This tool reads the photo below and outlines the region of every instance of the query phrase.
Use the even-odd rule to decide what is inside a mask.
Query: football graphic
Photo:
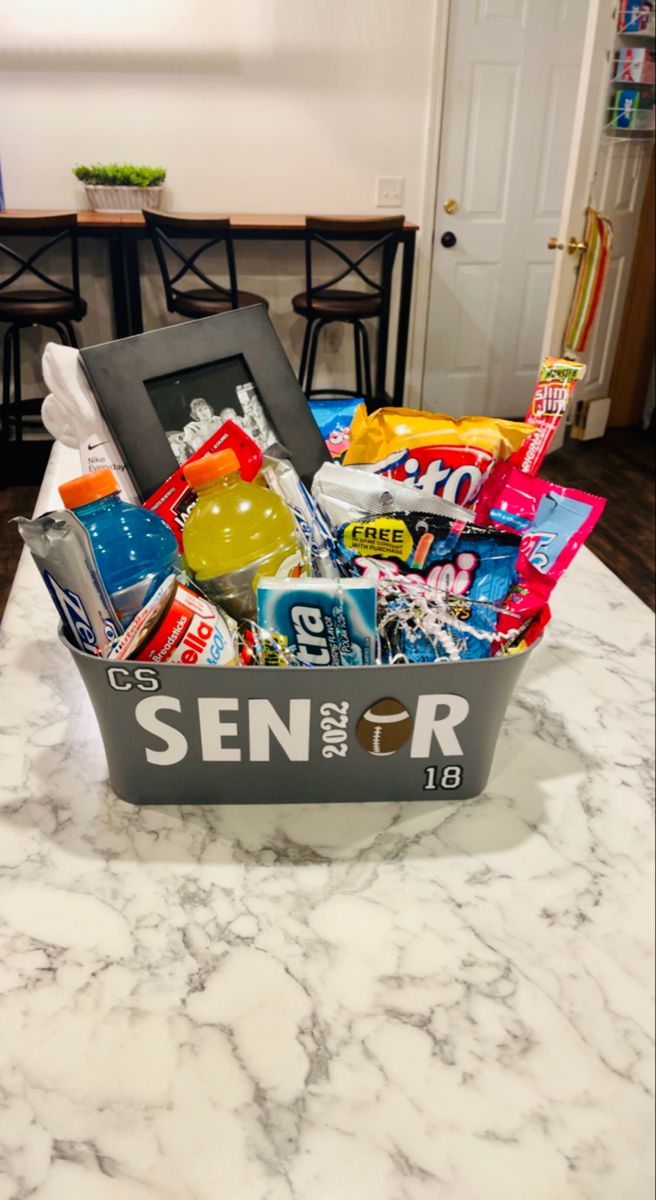
[[[356,726],[356,736],[362,747],[371,754],[377,756],[385,756],[395,753],[405,744],[411,734],[413,722],[409,712],[398,700],[391,698],[383,698],[370,706],[361,717]]]

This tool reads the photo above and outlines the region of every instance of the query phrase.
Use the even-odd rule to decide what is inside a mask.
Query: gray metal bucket
[[[434,665],[305,668],[153,666],[131,661],[111,664],[73,648],[60,632],[61,639],[73,655],[92,702],[104,742],[112,787],[119,797],[136,804],[400,801],[423,799],[468,799],[485,789],[498,734],[511,696],[531,650],[505,658]]]

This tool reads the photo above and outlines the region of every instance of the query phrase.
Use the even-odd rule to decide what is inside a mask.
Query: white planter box
[[[155,209],[159,208],[163,186],[157,186],[144,188],[131,186],[90,185],[86,184],[85,189],[92,209],[96,211],[129,212],[140,211],[145,208],[150,209]]]

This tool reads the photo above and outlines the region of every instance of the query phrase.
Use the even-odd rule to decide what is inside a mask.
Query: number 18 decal
[[[462,780],[462,766],[458,764],[454,764],[442,767],[440,776],[438,780],[438,768],[434,766],[429,766],[425,768],[426,781],[423,787],[423,791],[431,791],[440,789],[447,790],[452,790],[460,787]]]

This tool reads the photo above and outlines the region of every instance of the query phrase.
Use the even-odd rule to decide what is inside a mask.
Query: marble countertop
[[[137,809],[117,799],[109,788],[102,746],[81,681],[56,636],[56,615],[32,564],[24,554],[3,624],[0,765],[0,1200],[563,1200],[651,1200],[652,1192],[652,767],[652,614],[585,549],[557,591],[552,627],[527,666],[508,716],[486,793],[474,802],[312,805]],[[37,511],[54,506],[54,480],[78,473],[77,457],[59,449],[53,455]]]

